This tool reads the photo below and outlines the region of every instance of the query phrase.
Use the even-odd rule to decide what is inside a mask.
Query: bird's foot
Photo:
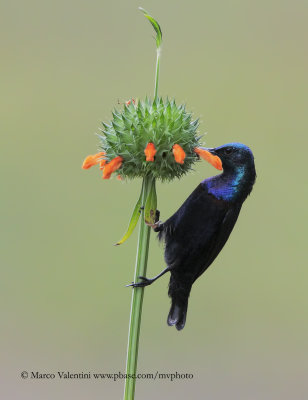
[[[158,221],[156,222],[153,224],[152,224],[145,222],[147,226],[151,227],[155,232],[159,232],[163,229],[162,227],[163,223],[162,221]]]
[[[132,288],[140,287],[144,287],[149,285],[153,283],[155,279],[151,279],[141,276],[137,277],[143,281],[141,282],[136,283],[132,282],[131,284],[126,285],[126,287],[134,287]]]
[[[159,220],[160,216],[160,211],[158,210],[156,210],[155,215],[155,222],[152,224],[145,221],[146,225],[152,228],[155,232],[159,232],[163,230],[163,222]]]

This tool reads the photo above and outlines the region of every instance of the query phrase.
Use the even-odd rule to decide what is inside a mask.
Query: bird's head
[[[219,188],[214,189],[210,187],[211,190],[214,190],[216,197],[221,195],[221,198],[230,200],[231,199],[244,201],[251,191],[256,178],[256,174],[253,154],[249,147],[240,143],[230,143],[214,148],[203,148],[198,150],[198,154],[219,170],[223,170],[223,174],[209,179],[212,182],[224,182],[223,193],[219,193]]]
[[[214,148],[202,148],[202,157],[204,158],[217,169],[222,170],[222,169],[226,172],[236,170],[240,168],[249,169],[254,169],[254,159],[253,154],[249,147],[243,144],[239,143],[230,143]]]

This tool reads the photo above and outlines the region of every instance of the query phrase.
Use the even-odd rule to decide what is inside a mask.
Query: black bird
[[[165,260],[168,267],[154,278],[139,277],[142,282],[132,284],[133,287],[143,287],[149,285],[169,270],[171,274],[168,293],[172,301],[171,307],[167,321],[169,326],[175,325],[178,330],[184,329],[188,303],[188,298],[193,284],[200,275],[210,266],[222,249],[228,238],[236,222],[243,203],[252,190],[256,176],[253,154],[247,146],[239,143],[230,143],[219,147],[211,149],[199,148],[197,153],[208,161],[218,169],[224,169],[221,174],[202,181],[181,206],[165,223],[159,222],[153,226],[154,230],[159,233],[159,239],[165,241]]]

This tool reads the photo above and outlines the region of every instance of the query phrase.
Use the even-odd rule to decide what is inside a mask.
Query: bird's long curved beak
[[[202,158],[208,162],[217,169],[220,170],[222,170],[222,162],[220,158],[217,155],[214,148],[208,148],[199,147],[194,149],[194,151]]]

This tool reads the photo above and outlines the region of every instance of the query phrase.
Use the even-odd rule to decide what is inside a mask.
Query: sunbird
[[[182,330],[185,325],[189,297],[193,283],[203,274],[216,258],[222,249],[229,237],[237,220],[243,203],[252,190],[256,178],[256,174],[253,154],[250,148],[240,143],[230,143],[214,148],[198,148],[198,154],[219,170],[224,170],[221,174],[206,179],[202,181],[173,215],[164,222],[159,221],[159,211],[157,215],[157,222],[151,226],[158,234],[159,239],[165,241],[165,249],[164,256],[167,267],[158,275],[151,279],[140,276],[141,281],[127,286],[143,287],[151,284],[167,272],[171,272],[168,294],[171,299],[171,306],[167,321],[169,326],[175,325],[178,330]]]

